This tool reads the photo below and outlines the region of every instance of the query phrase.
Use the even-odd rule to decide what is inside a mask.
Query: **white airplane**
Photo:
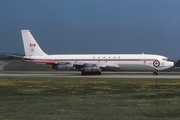
[[[29,30],[21,30],[24,47],[25,55],[23,58],[24,60],[31,61],[37,64],[43,64],[52,65],[53,70],[54,69],[61,70],[71,70],[76,69],[80,71],[82,75],[100,75],[102,70],[147,70],[152,70],[154,75],[157,75],[157,71],[162,70],[164,70],[170,68],[174,66],[174,62],[171,61],[166,57],[160,55],[144,54],[83,54],[63,55],[49,55],[42,51],[42,50],[36,41],[31,34]]]

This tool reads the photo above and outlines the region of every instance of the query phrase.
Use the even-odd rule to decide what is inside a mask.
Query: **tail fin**
[[[43,52],[41,48],[40,48],[38,44],[31,34],[29,30],[21,30],[23,42],[25,54],[27,56],[43,56],[47,55],[47,54]]]

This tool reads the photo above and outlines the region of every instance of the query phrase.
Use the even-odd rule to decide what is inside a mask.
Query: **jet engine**
[[[87,72],[101,72],[101,68],[98,66],[94,66],[90,67],[84,67],[83,66],[82,71]]]
[[[82,68],[79,70],[83,72],[80,74],[85,75],[91,75],[89,74],[96,75],[94,74],[100,75],[101,73],[101,68],[99,66],[92,64],[84,64]]]
[[[72,63],[59,63],[55,65],[51,68],[58,70],[70,70],[75,69]]]

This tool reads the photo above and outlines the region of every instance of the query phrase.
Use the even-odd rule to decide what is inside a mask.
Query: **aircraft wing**
[[[106,64],[100,63],[102,64],[94,63],[86,63],[78,62],[74,62],[76,63],[72,63],[75,67],[76,68],[80,69],[83,68],[90,67],[94,67],[94,66],[104,69],[105,69],[109,70],[107,69],[112,70],[117,69],[115,70],[120,69],[120,66],[116,64]]]
[[[53,60],[33,60],[32,62],[36,64],[42,64],[51,65],[55,65],[59,63]]]
[[[116,64],[102,64],[104,63],[99,64],[91,63],[77,62],[60,62],[53,60],[33,60],[33,63],[38,64],[54,65],[63,64],[73,64],[71,65],[76,66],[74,67],[78,69],[88,66],[97,66],[101,68],[104,68],[109,69],[107,68],[112,69],[120,69],[120,66]]]

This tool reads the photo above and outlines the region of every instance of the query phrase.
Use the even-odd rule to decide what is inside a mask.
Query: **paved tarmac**
[[[51,72],[49,73],[45,72],[31,73],[22,73],[14,72],[16,73],[10,72],[11,73],[7,72],[8,73],[0,73],[0,76],[13,77],[19,77],[17,76],[22,77],[58,77],[62,78],[62,77],[79,78],[149,78],[154,79],[152,78],[165,79],[180,79],[180,74],[174,74],[176,75],[170,74],[156,75],[156,76],[149,74],[144,74],[146,73],[140,74],[141,73],[135,74],[137,73],[132,74],[134,73],[128,74],[129,73],[124,74],[120,73],[122,74],[116,74],[118,73],[114,74],[115,73],[111,72],[102,73],[102,75],[80,75],[80,73],[76,72],[71,72],[67,73],[69,72],[55,73]]]

